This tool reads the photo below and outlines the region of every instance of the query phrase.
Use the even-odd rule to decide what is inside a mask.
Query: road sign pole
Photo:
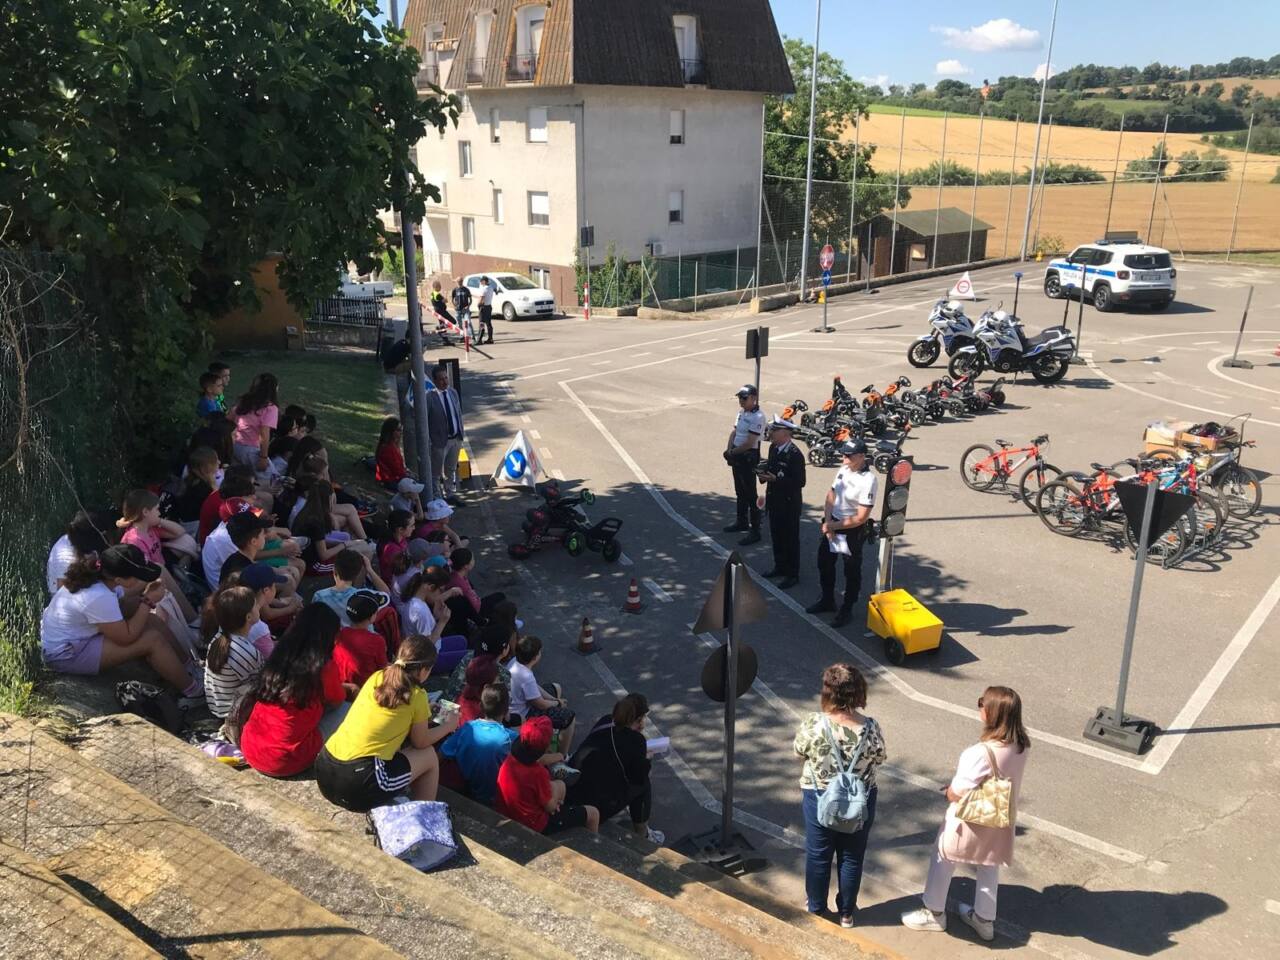
[[[1015,318],[1018,316],[1018,301],[1020,289],[1020,285],[1023,275],[1022,271],[1016,271],[1014,275],[1015,279],[1015,290],[1014,303],[1012,313]]]
[[[1069,360],[1069,364],[1074,365],[1082,365],[1086,362],[1079,352],[1082,339],[1082,330],[1085,295],[1082,277],[1082,284],[1080,290],[1076,337],[1072,354]],[[1087,265],[1085,271],[1087,274]]]
[[[724,713],[725,745],[720,846],[727,848],[731,841],[733,822],[733,795],[737,676],[739,648],[738,626],[734,614],[734,604],[739,572],[738,564],[731,564],[724,597],[724,615],[728,636],[728,649],[725,692],[725,709]]]
[[[1224,362],[1222,366],[1245,369],[1252,369],[1253,365],[1251,361],[1237,359],[1245,327],[1254,289],[1252,284],[1249,289],[1238,335],[1232,357]]]

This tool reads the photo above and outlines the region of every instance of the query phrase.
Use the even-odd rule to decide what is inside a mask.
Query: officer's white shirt
[[[843,465],[837,472],[831,487],[835,495],[832,510],[832,517],[837,520],[846,520],[855,517],[860,506],[870,507],[874,506],[878,485],[878,478],[870,468],[857,473]]]
[[[758,407],[752,411],[740,410],[734,425],[733,446],[739,447],[745,444],[748,440],[749,435],[763,436],[765,421],[764,413]]]

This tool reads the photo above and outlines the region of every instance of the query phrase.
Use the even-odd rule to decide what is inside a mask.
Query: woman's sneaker
[[[646,826],[646,839],[653,844],[660,846],[664,844],[666,839],[665,833]]]
[[[957,910],[959,919],[974,930],[983,941],[991,942],[994,938],[994,920],[985,920],[977,916],[971,904],[961,904]]]
[[[855,919],[853,914],[842,914],[839,919],[840,926],[845,929],[852,929],[855,925]]]
[[[945,932],[947,921],[946,912],[936,913],[923,906],[913,911],[902,913],[901,920],[903,925],[913,930],[935,932]]]

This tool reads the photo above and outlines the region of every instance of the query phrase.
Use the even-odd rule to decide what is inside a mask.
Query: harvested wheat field
[[[1152,209],[1153,183],[1117,183],[1110,225],[1111,230],[1136,230],[1143,237],[1174,252],[1219,252],[1227,249],[1238,183],[1162,183],[1149,233],[1147,228]],[[1049,185],[1032,216],[1031,233],[1043,237],[1059,237],[1066,248],[1100,238],[1104,232],[1111,183],[1074,185]],[[977,192],[976,217],[992,225],[986,249],[989,256],[1017,253],[1026,210],[1027,186],[1019,185],[1010,190],[1006,187],[980,187]],[[1280,185],[1245,183],[1233,250],[1280,250]],[[962,186],[942,189],[942,205],[970,211],[975,191]],[[935,209],[938,194],[936,190],[916,187],[908,209]]]
[[[1227,77],[1222,78],[1175,82],[1173,86],[1189,87],[1192,82],[1198,82],[1203,89],[1214,83],[1221,83],[1224,89],[1219,99],[1229,100],[1232,89],[1242,84],[1252,85],[1255,93],[1269,97],[1280,95],[1280,78],[1272,77]],[[1111,88],[1090,88],[1087,92],[1103,95]],[[1119,88],[1129,94],[1136,88],[1132,85],[1124,85]],[[1146,84],[1149,88],[1155,84]],[[1136,101],[1140,104],[1145,101]]]
[[[1120,170],[1128,160],[1147,157],[1161,138],[1158,132],[1129,132],[1122,134],[1089,128],[1056,126],[1051,131],[1047,120],[1042,133],[1041,158],[1060,163],[1077,163],[1090,166],[1109,177],[1115,165],[1117,144],[1120,140]],[[1030,168],[1034,145],[1035,127],[1034,118],[1029,123],[992,119],[982,121],[981,171]],[[919,169],[937,160],[941,151],[944,120],[940,117],[906,116],[903,143],[903,170]],[[879,171],[891,173],[896,169],[901,115],[874,113],[861,121],[861,139],[877,146],[876,166]],[[952,116],[946,120],[946,158],[973,168],[977,161],[979,118],[968,116]],[[1279,156],[1253,153],[1244,169],[1247,181],[1270,181],[1280,166]],[[1169,133],[1168,150],[1172,157],[1192,149],[1203,152],[1209,145],[1200,143],[1198,134]],[[1219,149],[1231,163],[1229,180],[1240,180],[1244,151]],[[850,128],[843,139],[852,140],[855,132]],[[1014,155],[1016,133],[1016,162]]]

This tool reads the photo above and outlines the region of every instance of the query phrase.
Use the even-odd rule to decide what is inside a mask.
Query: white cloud
[[[877,86],[886,91],[890,81],[889,75],[883,73],[872,76],[862,76],[858,78],[860,82],[867,86]]]
[[[964,76],[972,73],[971,69],[965,66],[958,59],[945,59],[940,61],[936,64],[935,71],[938,76],[947,77],[955,77]]]
[[[1046,72],[1046,68],[1048,71],[1048,76],[1051,77],[1056,74],[1057,70],[1051,64],[1039,63],[1033,72],[1033,79],[1040,81],[1044,79]]]
[[[1039,49],[1041,45],[1040,32],[1027,28],[1007,18],[991,19],[980,25],[964,29],[952,27],[931,28],[944,36],[947,46],[978,52]]]

